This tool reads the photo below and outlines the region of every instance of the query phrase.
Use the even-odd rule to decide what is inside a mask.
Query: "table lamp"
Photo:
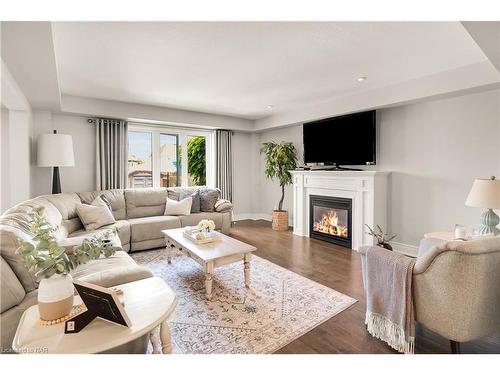
[[[52,195],[53,194],[61,193],[61,187],[59,171],[59,167],[75,166],[74,159],[72,135],[60,134],[59,135],[55,129],[52,134],[42,134],[38,137],[37,148],[37,165],[41,167],[53,167]]]
[[[465,203],[467,206],[485,208],[487,209],[482,213],[480,221],[480,226],[477,230],[476,234],[487,234],[492,233],[496,235],[500,234],[500,230],[496,227],[500,222],[499,216],[492,210],[500,208],[500,180],[496,180],[494,175],[489,179],[475,179],[475,180],[467,198]]]

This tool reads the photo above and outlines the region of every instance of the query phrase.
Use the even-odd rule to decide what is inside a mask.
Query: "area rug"
[[[259,354],[272,353],[354,304],[357,300],[299,275],[256,256],[251,257],[251,288],[244,288],[243,264],[239,262],[216,269],[213,276],[214,297],[212,301],[207,301],[205,295],[204,274],[202,268],[190,258],[180,254],[174,257],[171,264],[167,264],[167,253],[164,249],[131,254],[136,262],[150,268],[155,275],[163,279],[174,291],[179,299],[177,307],[170,320],[174,353],[194,354],[199,353],[221,354],[230,353],[250,353]]]

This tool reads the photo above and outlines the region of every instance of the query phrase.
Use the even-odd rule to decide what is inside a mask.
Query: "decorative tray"
[[[210,236],[202,238],[197,238],[197,236],[201,233],[199,230],[195,229],[187,229],[183,231],[183,233],[184,237],[188,238],[188,239],[197,244],[206,244],[216,242],[221,240],[221,237],[214,231],[212,231]]]

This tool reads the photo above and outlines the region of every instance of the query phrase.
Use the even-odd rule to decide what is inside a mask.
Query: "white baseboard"
[[[418,253],[418,247],[413,245],[411,245],[395,242],[391,242],[394,251],[404,254],[409,256],[416,257]]]
[[[261,220],[272,221],[272,217],[270,214],[258,213],[259,214],[251,213],[241,213],[239,214],[234,214],[234,221],[247,220]]]

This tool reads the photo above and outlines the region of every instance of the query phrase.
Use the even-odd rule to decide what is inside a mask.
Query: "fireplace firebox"
[[[352,242],[352,200],[347,198],[309,195],[310,205],[310,225],[309,229],[310,237],[326,241],[346,247],[351,248]]]

